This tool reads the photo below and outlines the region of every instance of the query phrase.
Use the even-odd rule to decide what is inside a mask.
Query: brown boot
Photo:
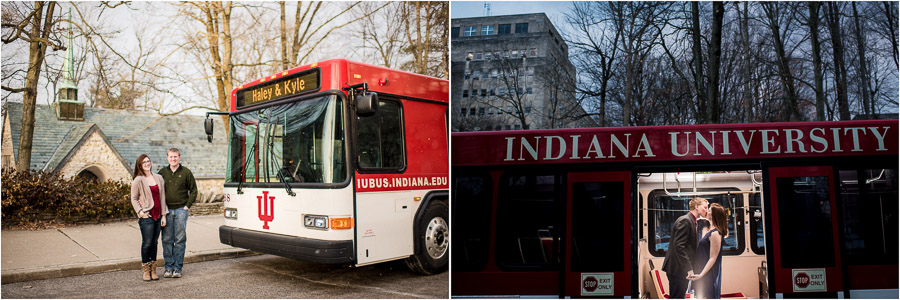
[[[150,264],[149,262],[147,263],[143,263],[142,266],[142,273],[143,271],[142,279],[145,281],[149,281],[151,280],[150,273]]]
[[[159,280],[159,278],[156,271],[157,266],[157,262],[155,261],[151,261],[150,264],[150,276],[151,280]]]

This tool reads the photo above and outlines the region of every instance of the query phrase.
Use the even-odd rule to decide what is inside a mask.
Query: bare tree
[[[819,32],[819,28],[818,24],[820,16],[819,11],[821,6],[820,2],[812,1],[808,3],[809,16],[808,14],[808,25],[810,33],[810,42],[812,50],[812,56],[814,69],[816,102],[816,120],[821,121],[825,121],[825,103],[826,101],[823,83],[823,77],[821,53],[818,34]]]
[[[712,39],[708,48],[709,52],[709,78],[707,86],[708,104],[705,119],[710,123],[720,123],[720,114],[718,94],[719,90],[719,73],[722,39],[722,24],[725,12],[725,7],[723,2],[719,1],[713,1],[713,22],[711,28]]]
[[[609,3],[593,2],[574,2],[572,12],[566,15],[567,22],[577,30],[569,40],[577,52],[575,56],[575,63],[589,83],[580,85],[577,91],[582,94],[591,97],[599,98],[597,118],[599,126],[603,127],[607,126],[606,111],[609,96],[608,90],[609,84],[613,76],[613,70],[614,64],[619,57],[618,48],[622,32],[617,30],[610,30],[612,27],[609,16],[604,8]]]
[[[412,54],[414,59],[403,65],[403,69],[416,73],[442,78],[449,78],[449,50],[446,46],[449,38],[448,26],[449,20],[449,2],[441,1],[413,1],[401,3],[399,10],[407,43],[407,52]]]
[[[27,42],[29,46],[29,61],[24,86],[20,87],[2,86],[3,90],[15,93],[23,93],[23,112],[16,170],[26,170],[30,169],[31,156],[34,130],[34,117],[37,93],[37,87],[47,48],[49,46],[56,50],[64,49],[58,36],[54,34],[53,28],[61,19],[53,14],[58,3],[52,2],[35,1],[32,7],[24,2],[3,5],[3,13],[2,26],[4,30],[2,40],[3,44],[8,44],[19,41]]]
[[[691,35],[693,43],[692,51],[693,55],[694,77],[695,90],[697,91],[697,110],[698,112],[697,119],[699,123],[707,123],[708,101],[706,94],[706,89],[704,86],[702,46],[701,43],[702,34],[700,30],[700,15],[699,2],[691,2]]]
[[[661,34],[655,22],[659,22],[662,14],[666,12],[671,3],[665,2],[609,2],[612,13],[616,30],[622,32],[623,41],[621,49],[624,57],[625,78],[624,76],[623,121],[624,127],[632,124],[631,118],[633,104],[641,102],[640,94],[635,92],[643,87],[637,85],[643,59],[649,54],[652,46]]]
[[[859,89],[863,100],[862,104],[864,114],[870,119],[874,113],[875,109],[874,101],[869,99],[872,98],[870,84],[870,74],[868,68],[866,48],[864,45],[866,44],[866,38],[865,29],[861,24],[856,2],[852,2],[851,4],[853,12],[854,26],[856,38],[857,50],[857,56],[859,60],[859,73],[857,77]]]
[[[849,104],[847,92],[847,73],[846,66],[844,62],[844,53],[843,40],[844,36],[841,29],[841,15],[839,3],[831,2],[827,2],[826,8],[826,19],[831,37],[833,57],[835,86],[837,97],[837,101],[840,120],[851,120],[849,108]]]
[[[761,3],[766,16],[766,25],[771,30],[773,37],[773,46],[777,56],[779,69],[779,75],[785,93],[783,97],[785,107],[783,120],[797,121],[804,119],[799,109],[797,95],[794,84],[794,76],[790,67],[790,62],[786,52],[784,38],[791,26],[790,20],[784,17],[783,8],[781,3],[769,2]]]
[[[740,35],[740,45],[742,60],[742,73],[743,77],[741,81],[742,89],[742,93],[741,106],[743,110],[743,122],[751,122],[753,119],[752,92],[751,63],[751,53],[750,44],[749,23],[750,19],[749,14],[748,2],[742,2],[739,4],[735,2],[736,11],[738,12],[740,21],[740,27],[739,31]],[[743,4],[743,11],[740,10],[740,4]]]

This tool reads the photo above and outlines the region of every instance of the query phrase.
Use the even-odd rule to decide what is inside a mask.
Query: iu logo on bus
[[[268,196],[268,191],[263,191],[263,196],[257,196],[258,202],[259,219],[264,222],[263,229],[269,229],[268,222],[273,221],[274,217],[274,202],[275,196]]]

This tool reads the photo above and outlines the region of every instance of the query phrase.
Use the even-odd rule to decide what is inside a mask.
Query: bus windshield
[[[330,95],[312,99],[288,103],[232,115],[230,120],[231,130],[230,150],[227,174],[229,182],[244,182],[333,183],[345,182],[347,175],[346,167],[345,142],[342,101],[336,96]]]

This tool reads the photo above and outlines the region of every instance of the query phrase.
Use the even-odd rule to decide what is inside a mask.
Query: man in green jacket
[[[180,278],[182,269],[186,245],[186,226],[190,208],[198,196],[198,189],[193,175],[190,170],[180,164],[181,154],[178,148],[170,148],[167,152],[169,167],[160,169],[158,173],[165,179],[165,194],[166,204],[170,212],[166,216],[166,225],[162,231],[162,243],[165,266],[164,278]]]

